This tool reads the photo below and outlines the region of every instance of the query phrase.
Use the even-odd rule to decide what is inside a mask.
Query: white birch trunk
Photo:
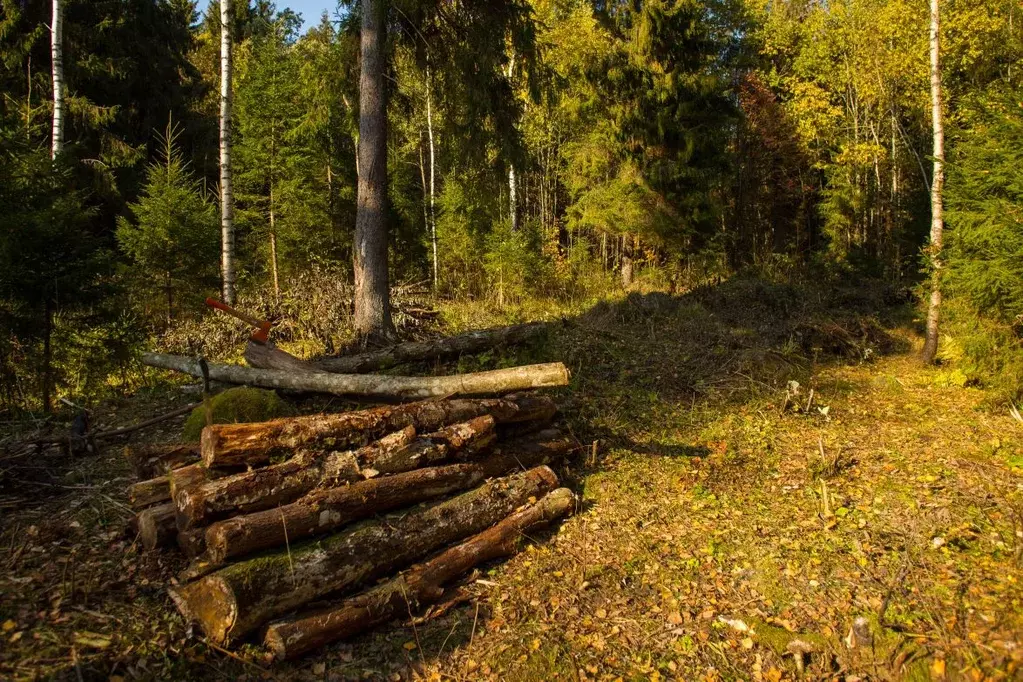
[[[509,209],[511,220],[511,228],[513,232],[517,232],[519,226],[518,222],[517,199],[517,187],[515,169],[513,164],[509,164],[508,178],[509,190]],[[509,63],[506,75],[510,82],[513,75],[515,59],[513,54]]]
[[[433,281],[434,291],[438,289],[439,279],[438,243],[436,228],[435,205],[435,150],[432,114],[432,81],[430,68],[427,64],[427,124],[429,147],[430,173],[429,186],[429,210],[433,263]]]
[[[221,66],[220,147],[221,219],[222,252],[221,256],[222,296],[229,305],[235,303],[235,241],[233,217],[233,202],[231,160],[232,67],[231,12],[231,0],[221,0]]]
[[[61,0],[52,0],[51,46],[53,97],[52,139],[51,158],[55,158],[63,151],[64,137],[64,78],[62,45],[63,39],[63,24]]]
[[[926,337],[923,353],[923,360],[928,363],[933,362],[937,353],[939,316],[941,301],[940,277],[942,267],[941,256],[943,236],[943,202],[942,195],[944,180],[944,136],[942,114],[942,93],[940,63],[940,27],[939,0],[930,0],[930,82],[933,135],[933,177],[931,185],[931,200],[932,214],[929,253],[932,271],[932,287],[927,318]]]

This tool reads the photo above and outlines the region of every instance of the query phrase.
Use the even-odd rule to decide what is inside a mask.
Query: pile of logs
[[[513,553],[530,530],[571,513],[576,500],[547,465],[565,456],[572,442],[550,424],[556,409],[549,397],[518,393],[500,398],[431,400],[340,414],[322,414],[255,423],[206,426],[200,443],[134,450],[128,454],[142,481],[131,486],[128,498],[137,512],[134,527],[146,549],[177,545],[192,561],[170,594],[186,620],[197,622],[211,641],[222,646],[260,632],[269,651],[280,660],[298,656],[330,641],[345,638],[439,600],[446,585],[481,562]]]

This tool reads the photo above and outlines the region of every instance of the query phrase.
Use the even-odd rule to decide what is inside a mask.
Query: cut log
[[[392,619],[405,616],[413,610],[437,601],[443,593],[445,585],[476,566],[493,559],[514,554],[527,538],[528,532],[570,514],[575,508],[575,497],[568,488],[560,488],[548,494],[539,501],[512,514],[492,527],[451,548],[400,576],[368,591],[343,601],[337,606],[269,625],[265,637],[265,645],[279,660],[291,659],[331,642],[351,637]]]
[[[531,497],[539,497],[557,486],[557,476],[548,467],[537,467],[526,472],[491,481],[480,487],[428,508],[410,512],[399,518],[368,521],[350,530],[277,553],[234,564],[181,587],[168,590],[185,619],[197,621],[211,640],[219,644],[244,636],[269,620],[320,597],[353,588],[403,567],[436,549],[481,531],[509,515]]]
[[[334,452],[325,454],[306,451],[284,462],[187,488],[176,495],[175,499],[178,509],[177,523],[180,530],[186,530],[235,514],[245,514],[275,507],[292,502],[317,487],[333,487],[379,474],[405,471],[445,459],[460,450],[478,451],[494,439],[494,422],[492,417],[485,415],[468,422],[447,427],[433,434],[416,439],[414,427],[407,427],[355,451]]]
[[[155,478],[135,483],[129,486],[128,493],[129,504],[133,510],[140,510],[158,503],[170,501],[171,497],[170,491],[169,476],[165,474]]]
[[[245,355],[246,361],[254,367],[265,369],[317,371],[345,374],[359,374],[377,371],[403,364],[477,353],[499,346],[523,344],[540,336],[546,329],[546,323],[530,323],[490,329],[474,331],[455,336],[431,340],[401,343],[384,349],[348,356],[326,357],[311,361],[304,361],[281,350],[271,344],[249,343]]]
[[[567,455],[575,445],[574,440],[564,437],[558,429],[546,429],[533,434],[497,444],[490,455],[480,462],[485,477],[505,476],[509,471],[531,469],[542,464],[551,464],[559,461]]]
[[[415,399],[459,395],[489,395],[545,387],[566,386],[569,380],[568,369],[561,363],[547,363],[459,375],[427,377],[345,374],[260,369],[233,365],[208,364],[209,376],[215,381],[274,389],[283,389],[339,395],[365,396],[389,399]],[[188,357],[149,353],[144,353],[142,364],[177,371],[198,377],[203,375],[197,360]]]
[[[472,487],[483,480],[481,467],[473,464],[456,464],[417,470],[382,478],[362,481],[344,487],[315,491],[291,504],[214,523],[206,531],[207,561],[221,565],[228,559],[275,547],[336,529],[355,521],[398,508],[406,507],[447,494]]]
[[[227,468],[263,465],[278,455],[290,456],[295,450],[317,448],[329,450],[363,446],[389,433],[411,426],[421,433],[434,431],[451,424],[466,421],[485,414],[491,414],[498,424],[513,423],[550,418],[556,411],[553,401],[545,396],[524,394],[498,399],[478,399],[430,400],[396,406],[389,406],[338,414],[323,414],[252,423],[212,425],[205,428],[202,434],[202,458],[208,468],[222,467]]]
[[[322,476],[318,467],[312,466],[308,457],[298,456],[281,463],[185,488],[177,492],[175,497],[177,529],[184,531],[200,526],[230,513],[247,513],[284,504],[314,488]]]
[[[291,504],[214,523],[206,531],[206,561],[214,565],[223,564],[226,560],[279,546],[311,536],[333,531],[358,520],[395,509],[414,505],[430,499],[475,486],[488,477],[500,476],[520,467],[530,468],[550,461],[567,453],[572,443],[555,430],[536,434],[545,440],[504,444],[500,451],[476,463],[464,463],[415,470],[386,477],[357,482],[344,487],[314,491]]]
[[[451,425],[411,442],[402,448],[382,449],[371,453],[371,456],[360,458],[360,474],[367,479],[378,475],[399,473],[446,461],[456,455],[463,459],[471,457],[487,449],[496,440],[495,422],[492,416],[484,415],[463,423]]]
[[[164,474],[173,469],[199,460],[199,443],[189,443],[187,444],[137,446],[133,447],[125,446],[124,451],[125,456],[140,479],[150,479]]]
[[[144,510],[137,515],[139,532],[144,547],[149,550],[172,543],[176,537],[177,531],[175,522],[176,514],[176,506],[171,502],[166,502]]]
[[[294,356],[289,353],[278,348],[273,343],[268,341],[264,343],[250,339],[246,346],[244,356],[247,363],[254,368],[276,370],[310,372],[323,371],[311,363]]]
[[[207,481],[216,480],[232,474],[220,469],[208,469],[200,461],[174,470],[168,474],[171,499],[175,499],[179,491],[202,484]]]

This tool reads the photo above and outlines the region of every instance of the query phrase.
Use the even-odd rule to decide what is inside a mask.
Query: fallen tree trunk
[[[253,367],[265,369],[315,371],[345,374],[359,374],[377,371],[402,364],[478,353],[498,346],[522,344],[540,336],[546,329],[546,323],[529,323],[491,329],[474,331],[455,336],[425,341],[406,342],[378,350],[354,355],[322,358],[310,361],[304,361],[270,344],[251,342],[246,346],[245,359]]]
[[[506,517],[531,497],[539,497],[557,486],[557,476],[548,467],[538,467],[527,472],[492,481],[480,487],[428,508],[410,512],[401,518],[370,521],[348,531],[281,552],[234,564],[181,587],[168,590],[185,619],[197,621],[211,641],[221,644],[249,633],[267,621],[320,597],[352,588],[402,567],[438,548],[479,532]]]
[[[387,406],[339,414],[323,414],[252,423],[211,425],[202,430],[202,460],[208,468],[257,466],[267,463],[276,455],[288,455],[299,449],[327,448],[334,449],[362,446],[392,432],[411,426],[420,432],[434,431],[453,423],[464,422],[485,414],[491,414],[498,424],[512,423],[551,418],[557,409],[549,397],[524,394],[505,398],[477,399],[430,400],[395,406]]]
[[[176,536],[177,532],[175,521],[176,507],[172,502],[167,502],[141,511],[137,516],[137,520],[140,538],[145,548],[151,550],[159,546],[170,544]]]
[[[212,380],[226,383],[340,395],[368,396],[389,399],[418,399],[444,396],[501,394],[520,390],[568,385],[568,369],[561,363],[547,363],[459,375],[428,377],[346,374],[263,369],[231,365],[208,364],[209,375]],[[144,353],[143,364],[181,372],[199,377],[202,373],[198,362],[192,358],[164,354]]]
[[[352,636],[438,600],[443,593],[445,585],[479,564],[515,553],[526,539],[528,532],[571,513],[575,506],[575,497],[568,488],[560,488],[544,496],[540,501],[512,514],[492,527],[453,547],[402,575],[366,592],[345,600],[335,607],[269,625],[265,637],[265,644],[278,660],[290,659],[329,643]]]
[[[137,446],[135,447],[125,446],[124,455],[140,479],[150,479],[166,473],[172,469],[197,461],[200,455],[200,447],[198,443],[188,443],[190,444],[158,445]]]
[[[500,451],[476,463],[465,463],[415,470],[386,477],[360,481],[344,487],[314,491],[291,504],[229,519],[212,524],[206,531],[206,561],[212,565],[223,564],[226,560],[338,529],[355,521],[398,508],[411,506],[436,497],[475,486],[487,478],[504,475],[518,467],[529,468],[549,462],[567,453],[572,443],[555,430],[538,434],[540,441],[525,441],[503,445]]]
[[[178,510],[177,522],[179,530],[187,530],[232,514],[245,514],[275,507],[292,502],[317,487],[332,487],[378,475],[382,470],[387,473],[405,471],[445,459],[461,450],[478,451],[494,440],[494,420],[488,414],[468,422],[447,427],[438,432],[416,439],[414,427],[407,427],[358,450],[323,454],[307,451],[284,462],[184,489],[175,498]]]

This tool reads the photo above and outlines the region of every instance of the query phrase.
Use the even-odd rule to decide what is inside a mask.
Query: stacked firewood
[[[200,444],[134,451],[130,455],[138,473],[151,478],[132,485],[128,497],[138,512],[134,525],[146,549],[175,545],[193,560],[170,595],[185,618],[198,623],[210,640],[221,646],[261,632],[272,655],[285,660],[440,600],[445,585],[481,562],[515,552],[528,530],[569,514],[576,503],[547,464],[565,456],[572,442],[550,424],[556,410],[550,398],[529,393],[500,398],[431,400],[339,414],[325,414],[254,423],[206,426]]]

